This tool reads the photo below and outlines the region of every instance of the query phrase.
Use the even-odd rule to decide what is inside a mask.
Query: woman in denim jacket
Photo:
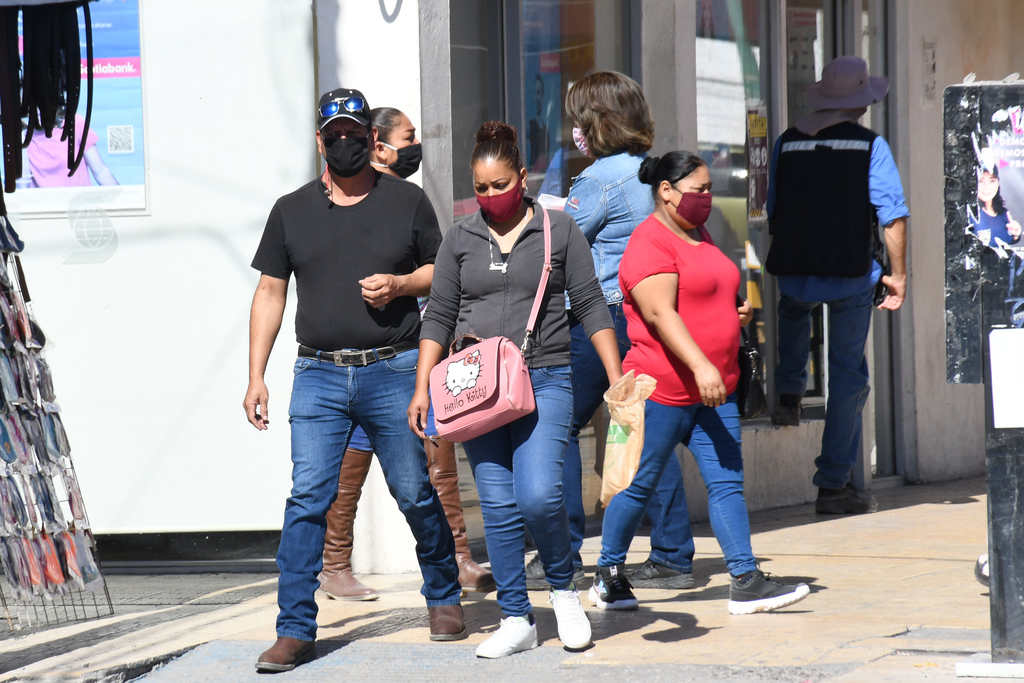
[[[654,205],[650,189],[638,180],[638,171],[653,143],[654,127],[649,108],[639,84],[620,73],[599,70],[572,86],[566,97],[566,111],[574,123],[573,137],[582,153],[597,160],[574,180],[564,210],[573,217],[590,244],[597,276],[609,308],[621,352],[623,357],[630,347],[622,306],[623,296],[619,283],[619,263],[633,230],[653,212]],[[582,498],[582,469],[578,433],[591,420],[609,386],[599,356],[577,319],[570,312],[571,358],[574,409],[572,429],[563,467],[563,493],[569,517],[574,566],[577,583],[584,577],[580,552],[586,519]],[[654,588],[693,588],[692,563],[694,548],[680,466],[669,463],[657,492],[652,498],[648,514],[654,525],[651,535],[652,556],[630,577],[635,586]],[[545,588],[543,567],[537,555],[526,570],[532,588]]]

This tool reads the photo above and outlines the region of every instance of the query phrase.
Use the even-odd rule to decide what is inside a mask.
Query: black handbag
[[[738,406],[741,419],[753,419],[767,412],[767,403],[764,389],[761,369],[760,354],[754,341],[749,337],[746,328],[741,328],[741,343],[738,356],[740,373],[737,389]]]

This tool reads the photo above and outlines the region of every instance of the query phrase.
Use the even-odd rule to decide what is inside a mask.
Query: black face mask
[[[419,168],[422,158],[422,151],[421,144],[417,143],[396,150],[397,156],[397,160],[388,166],[399,176],[404,179],[415,173]]]
[[[332,173],[344,178],[355,176],[368,164],[368,137],[360,138],[344,137],[346,138],[323,138],[326,162]]]

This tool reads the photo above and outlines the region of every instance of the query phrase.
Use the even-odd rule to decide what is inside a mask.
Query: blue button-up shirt
[[[880,225],[887,226],[896,220],[909,215],[898,170],[886,140],[879,135],[872,144],[869,169],[869,195]],[[777,276],[780,293],[805,301],[831,301],[856,295],[873,288],[880,278],[882,271],[880,264],[874,261],[871,270],[863,277],[783,276]],[[768,216],[773,215],[776,196],[775,172],[780,152],[780,143],[777,139],[773,150],[767,201]]]

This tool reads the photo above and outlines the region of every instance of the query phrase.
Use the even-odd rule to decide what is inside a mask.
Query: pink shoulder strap
[[[525,354],[527,343],[534,329],[543,300],[552,267],[551,265],[552,251],[550,218],[547,210],[542,208],[543,214],[543,224],[545,257],[540,280],[527,325],[525,338],[520,350]]]

